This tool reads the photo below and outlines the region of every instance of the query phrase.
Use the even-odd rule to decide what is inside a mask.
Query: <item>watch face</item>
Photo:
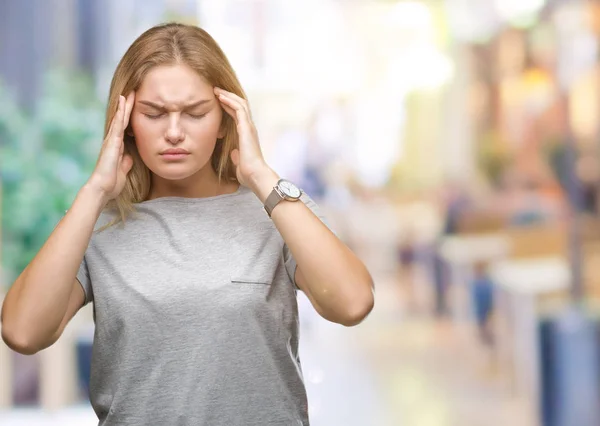
[[[288,197],[293,198],[299,198],[301,194],[300,190],[297,186],[290,182],[285,180],[281,180],[279,183],[279,187],[283,194]]]

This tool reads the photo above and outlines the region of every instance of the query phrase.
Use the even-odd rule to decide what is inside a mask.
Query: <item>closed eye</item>
[[[164,114],[165,113],[161,113],[157,114],[143,114],[147,117],[151,119],[157,119],[161,118]],[[195,119],[200,119],[206,116],[208,114],[190,114],[188,113],[187,115],[192,118]]]
[[[207,115],[207,113],[203,114],[194,114],[188,113],[188,116],[194,119],[200,119]]]
[[[159,114],[153,114],[155,115],[149,114],[143,114],[147,117],[151,119],[157,119],[163,116],[165,114],[161,113]]]

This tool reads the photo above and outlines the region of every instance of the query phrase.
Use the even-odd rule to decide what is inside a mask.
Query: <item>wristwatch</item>
[[[264,208],[270,218],[273,210],[280,202],[284,200],[289,201],[298,201],[302,194],[302,190],[295,185],[291,182],[285,179],[280,179],[274,187],[272,191],[267,198],[264,204]]]

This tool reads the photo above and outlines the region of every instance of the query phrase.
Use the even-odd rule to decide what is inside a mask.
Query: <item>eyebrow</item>
[[[209,99],[203,99],[205,100],[200,100],[192,103],[183,105],[184,110],[185,109],[189,109],[197,107],[205,104],[211,102],[211,100]],[[166,109],[164,105],[157,104],[150,101],[140,100],[139,103],[142,104],[149,106],[153,108],[161,110],[165,110]]]

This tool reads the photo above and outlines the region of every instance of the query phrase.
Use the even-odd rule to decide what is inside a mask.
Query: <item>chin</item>
[[[183,180],[195,175],[202,170],[202,167],[190,167],[189,165],[181,164],[173,164],[169,165],[160,165],[151,170],[154,174],[163,179],[173,181],[178,181]]]

